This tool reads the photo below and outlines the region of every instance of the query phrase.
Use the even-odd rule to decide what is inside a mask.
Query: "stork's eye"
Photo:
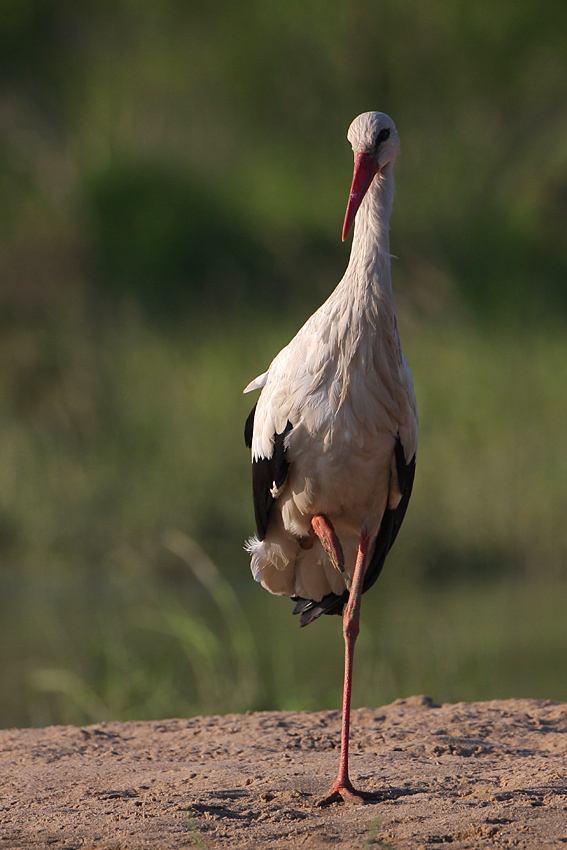
[[[387,140],[389,138],[390,134],[390,129],[388,128],[383,128],[378,135],[376,141],[376,148],[383,142]]]

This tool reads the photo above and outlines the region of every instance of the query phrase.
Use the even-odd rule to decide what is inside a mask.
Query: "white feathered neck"
[[[396,320],[390,268],[389,226],[394,196],[393,163],[389,163],[376,175],[364,198],[356,216],[350,258],[344,276],[322,309],[329,318],[329,332],[335,339],[335,344],[347,361],[357,352],[368,365],[383,371],[383,367],[397,369],[401,362],[401,352]],[[360,345],[368,350],[361,352]],[[331,350],[335,347],[329,339]],[[377,364],[381,361],[382,368]]]
[[[390,268],[390,221],[394,196],[394,187],[393,164],[389,163],[374,178],[362,202],[355,219],[353,240],[349,262],[340,287],[348,287],[351,299],[361,312],[393,313],[394,307]]]

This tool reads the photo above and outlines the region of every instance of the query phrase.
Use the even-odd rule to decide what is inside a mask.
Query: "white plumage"
[[[314,313],[287,346],[275,357],[266,373],[250,383],[245,392],[263,388],[253,417],[252,461],[272,458],[275,438],[292,423],[284,441],[285,458],[289,466],[285,481],[277,486],[271,481],[272,504],[264,539],[252,538],[248,544],[254,578],[272,593],[318,601],[330,593],[341,595],[349,588],[362,527],[375,541],[386,508],[395,509],[402,497],[394,449],[398,435],[408,464],[417,449],[417,413],[411,373],[400,347],[390,275],[389,222],[394,193],[393,162],[400,149],[394,122],[382,113],[365,113],[354,120],[347,135],[355,154],[375,155],[377,137],[389,134],[378,146],[376,173],[356,215],[351,257],[343,278],[326,302]],[[310,535],[312,516],[320,514],[331,520],[345,554],[345,573],[336,570],[318,539],[310,548],[303,548]]]

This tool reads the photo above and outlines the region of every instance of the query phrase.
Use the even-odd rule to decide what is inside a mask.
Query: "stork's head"
[[[355,159],[353,179],[343,227],[342,240],[346,239],[362,201],[375,176],[393,162],[400,151],[400,142],[394,123],[390,117],[381,112],[368,112],[360,115],[353,121],[347,133],[347,137],[352,146]]]

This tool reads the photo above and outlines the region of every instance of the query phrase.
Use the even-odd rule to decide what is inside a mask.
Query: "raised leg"
[[[330,520],[323,515],[316,515],[312,517],[311,523],[312,531],[316,534],[327,553],[334,567],[341,572],[344,572],[344,557],[341,544]]]
[[[355,568],[348,601],[343,617],[343,631],[345,643],[345,659],[340,760],[338,775],[327,796],[317,802],[317,806],[323,806],[341,800],[349,800],[360,801],[377,799],[375,794],[355,790],[350,781],[348,769],[350,717],[354,648],[359,632],[360,607],[369,541],[368,535],[363,531],[360,540]]]

